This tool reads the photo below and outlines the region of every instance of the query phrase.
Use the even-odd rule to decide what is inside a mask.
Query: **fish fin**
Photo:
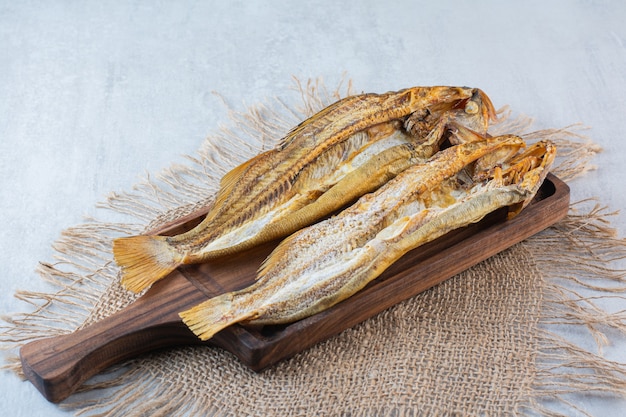
[[[294,245],[293,241],[299,236],[300,232],[299,230],[283,239],[262,262],[257,272],[257,277],[254,279],[257,281],[264,277],[269,271],[276,268],[279,262],[285,259],[290,259],[291,257],[285,255]]]
[[[360,95],[345,97],[320,110],[291,129],[278,144],[276,149],[281,150],[293,142],[296,138],[301,137],[302,132],[308,129],[322,128],[329,123],[328,116],[334,117],[335,115],[344,116],[349,113],[344,109],[347,108],[358,113],[360,106],[367,102],[371,96],[376,100],[380,96],[376,94],[362,94]],[[404,92],[400,92],[399,96],[408,95]]]
[[[205,341],[213,337],[219,331],[231,325],[253,317],[256,313],[253,311],[249,311],[238,313],[235,310],[233,293],[225,293],[208,300],[180,313],[179,316],[192,332],[202,340]]]
[[[167,275],[182,264],[182,256],[176,252],[163,236],[146,236],[142,235],[115,239],[113,243],[113,252],[115,260],[122,270],[122,284],[131,291],[138,293]]]
[[[265,154],[260,154],[248,160],[232,169],[223,176],[220,182],[220,187],[221,189],[230,191],[237,182],[243,173],[254,161],[258,159]]]
[[[322,109],[313,115],[302,121],[288,132],[277,145],[276,149],[282,150],[295,140],[294,139],[300,135],[300,133],[310,125],[314,124],[325,117],[341,105],[342,105],[349,100],[354,100],[354,97],[346,97]]]
[[[268,152],[265,152],[256,156],[237,166],[225,174],[220,181],[220,189],[219,189],[213,206],[214,208],[207,214],[207,218],[214,216],[224,205],[226,201],[232,194],[236,187],[241,187],[242,185],[240,181],[242,177],[249,168],[259,160],[267,157]]]

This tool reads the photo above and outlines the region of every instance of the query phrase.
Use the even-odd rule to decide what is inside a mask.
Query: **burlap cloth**
[[[253,373],[229,353],[210,347],[184,347],[143,356],[94,379],[62,404],[80,414],[123,416],[200,415],[239,416],[335,416],[499,415],[534,414],[557,415],[553,406],[577,408],[570,395],[582,391],[604,395],[625,395],[626,367],[569,343],[558,334],[558,325],[583,327],[601,345],[608,342],[606,334],[618,335],[626,329],[625,317],[600,311],[587,294],[623,296],[623,277],[609,263],[626,255],[626,242],[615,237],[605,221],[610,213],[595,204],[583,204],[557,225],[481,263],[447,281],[260,373]],[[284,100],[274,100],[244,113],[232,112],[231,126],[210,137],[186,166],[175,166],[155,179],[149,178],[129,193],[111,195],[103,206],[119,214],[133,216],[133,222],[103,223],[93,220],[66,231],[55,247],[58,255],[54,263],[41,263],[39,272],[60,287],[54,295],[22,292],[20,296],[39,303],[40,308],[8,318],[0,340],[14,353],[19,345],[36,338],[64,333],[89,324],[115,312],[132,302],[134,297],[120,288],[110,252],[110,239],[126,233],[138,233],[210,203],[220,177],[231,167],[273,145],[291,125],[340,96],[338,92],[329,93],[317,82],[297,87],[303,105],[286,105]],[[568,129],[526,133],[527,140],[549,137],[557,141],[561,152],[556,174],[568,180],[585,171],[596,147]],[[499,123],[493,130],[520,133],[528,129],[527,119]]]

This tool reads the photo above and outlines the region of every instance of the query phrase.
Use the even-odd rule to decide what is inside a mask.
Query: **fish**
[[[522,151],[526,143],[520,138],[511,134],[479,141],[467,140],[438,152],[426,162],[413,165],[375,191],[363,196],[355,203],[334,216],[302,229],[283,240],[266,259],[259,270],[255,284],[240,290],[221,294],[179,314],[185,324],[202,340],[208,340],[221,330],[236,323],[258,326],[290,323],[323,311],[356,293],[406,253],[451,231],[478,221],[487,214],[501,207],[509,207],[509,215],[514,216],[533,198],[544,179],[555,156],[556,147],[548,141],[540,142]],[[500,153],[504,159],[488,158],[491,165],[484,163],[476,170],[478,160],[506,148],[516,150],[515,154]],[[460,129],[460,135],[469,133]]]
[[[437,152],[451,125],[461,125],[483,134],[496,116],[491,99],[481,90],[472,87],[433,87],[417,87],[381,94],[369,93],[347,97],[325,108],[292,129],[276,148],[260,154],[233,169],[223,177],[213,205],[202,222],[190,231],[172,237],[143,235],[116,238],[112,246],[114,258],[120,268],[122,285],[132,292],[141,292],[182,265],[205,262],[284,237],[335,212],[351,203],[364,194],[373,191],[416,162],[425,160]]]

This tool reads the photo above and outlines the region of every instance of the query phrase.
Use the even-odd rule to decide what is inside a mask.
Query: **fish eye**
[[[479,107],[477,103],[473,101],[468,101],[466,104],[464,109],[465,113],[472,115],[478,113],[479,109]]]

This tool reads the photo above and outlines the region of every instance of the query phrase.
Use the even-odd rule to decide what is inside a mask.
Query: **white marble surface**
[[[617,210],[625,206],[626,110],[626,6],[621,1],[525,1],[424,2],[416,1],[313,2],[195,1],[164,2],[30,1],[17,2],[0,0],[0,213],[4,224],[0,248],[3,270],[0,280],[0,314],[24,310],[28,306],[12,297],[16,289],[40,290],[48,288],[33,271],[39,260],[51,260],[51,244],[63,229],[81,222],[111,190],[128,190],[146,171],[154,173],[196,150],[204,137],[226,119],[226,109],[212,91],[219,92],[238,108],[284,92],[292,84],[291,75],[303,78],[321,76],[332,86],[346,72],[360,90],[380,92],[416,85],[450,84],[476,86],[486,90],[497,106],[509,104],[518,112],[534,116],[538,127],[560,127],[579,121],[593,128],[588,133],[606,150],[595,159],[599,169],[572,183],[572,200],[600,195],[602,202]],[[46,402],[34,388],[6,371],[0,374],[0,404],[5,416],[63,416],[68,412]],[[582,396],[576,400],[580,407],[600,416],[622,416],[626,403]],[[604,350],[607,356],[626,363],[626,341],[622,338]],[[621,236],[626,235],[626,213],[612,219]],[[608,307],[623,310],[623,302]]]

